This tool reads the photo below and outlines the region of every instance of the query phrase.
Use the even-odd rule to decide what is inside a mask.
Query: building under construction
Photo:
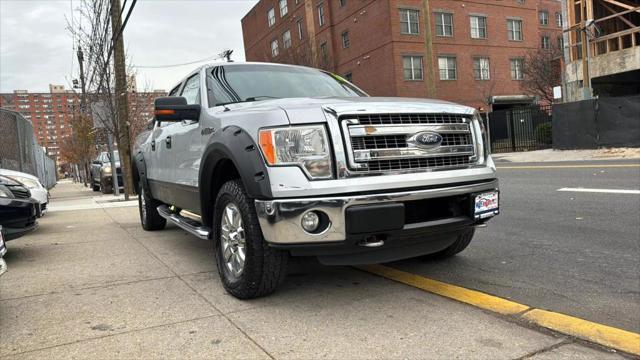
[[[587,99],[593,96],[606,97],[640,94],[640,0],[563,0],[564,17],[567,21],[564,38],[566,43],[565,50],[564,101],[573,101]]]

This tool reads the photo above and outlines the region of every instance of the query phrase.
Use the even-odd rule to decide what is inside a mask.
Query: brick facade
[[[478,107],[483,106],[487,97],[502,95],[523,95],[521,81],[512,79],[511,60],[523,58],[527,52],[541,47],[541,36],[549,36],[550,46],[557,46],[563,29],[556,23],[556,13],[561,13],[561,2],[557,0],[504,0],[500,1],[411,0],[287,0],[287,14],[281,17],[279,0],[261,0],[242,20],[244,42],[247,61],[291,63],[319,67],[345,76],[349,74],[354,83],[373,96],[434,97]],[[403,65],[405,55],[422,58],[423,77],[416,79],[405,79]],[[440,56],[454,57],[457,71],[455,80],[440,80],[438,62]],[[418,27],[416,34],[403,34],[401,30],[401,10],[417,13]],[[451,36],[439,36],[436,29],[437,13],[445,13],[452,21]],[[472,38],[470,16],[486,18],[486,38]],[[476,58],[489,59],[488,80],[474,79],[474,62]],[[508,36],[508,19],[522,21],[522,40],[510,40]],[[283,33],[291,30],[292,45],[287,50],[283,45]],[[548,14],[548,25],[540,25],[539,14],[543,10]],[[273,7],[275,14],[275,23],[269,27],[267,13]],[[279,51],[277,56],[272,55],[271,42],[278,40]],[[319,26],[319,7],[324,11],[325,25]],[[299,20],[305,32],[300,40],[297,29]],[[348,31],[348,47],[343,47],[343,35]],[[321,49],[326,45],[326,58]]]

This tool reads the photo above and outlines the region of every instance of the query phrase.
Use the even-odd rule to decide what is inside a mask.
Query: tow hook
[[[384,245],[384,240],[381,238],[377,236],[373,235],[374,236],[369,236],[364,239],[357,244],[360,246],[373,248],[374,247],[380,247]]]

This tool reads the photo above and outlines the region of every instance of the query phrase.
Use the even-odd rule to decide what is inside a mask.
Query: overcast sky
[[[133,64],[139,66],[157,66],[183,63],[216,56],[224,49],[234,49],[233,59],[237,61],[244,60],[244,53],[240,20],[259,0],[139,0],[125,29],[124,36],[127,55]],[[0,92],[11,92],[17,88],[34,92],[48,92],[48,84],[62,84],[68,87],[74,77],[78,77],[78,65],[72,47],[72,39],[66,28],[66,19],[71,19],[71,7],[77,7],[80,0],[0,0]],[[139,91],[146,88],[167,90],[199,64],[157,69],[136,68]]]

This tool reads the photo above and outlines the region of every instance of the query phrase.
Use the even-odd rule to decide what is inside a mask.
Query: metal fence
[[[531,105],[532,106],[521,107],[495,111],[489,114],[489,122],[488,126],[491,143],[492,152],[509,152],[539,150],[552,147],[552,115],[551,106],[547,106]]]
[[[56,166],[54,161],[48,157],[42,147],[38,145],[34,136],[33,127],[32,123],[20,114],[16,112],[0,108],[0,168],[18,171],[34,175],[39,178],[40,182],[49,189],[53,187],[56,183]]]

